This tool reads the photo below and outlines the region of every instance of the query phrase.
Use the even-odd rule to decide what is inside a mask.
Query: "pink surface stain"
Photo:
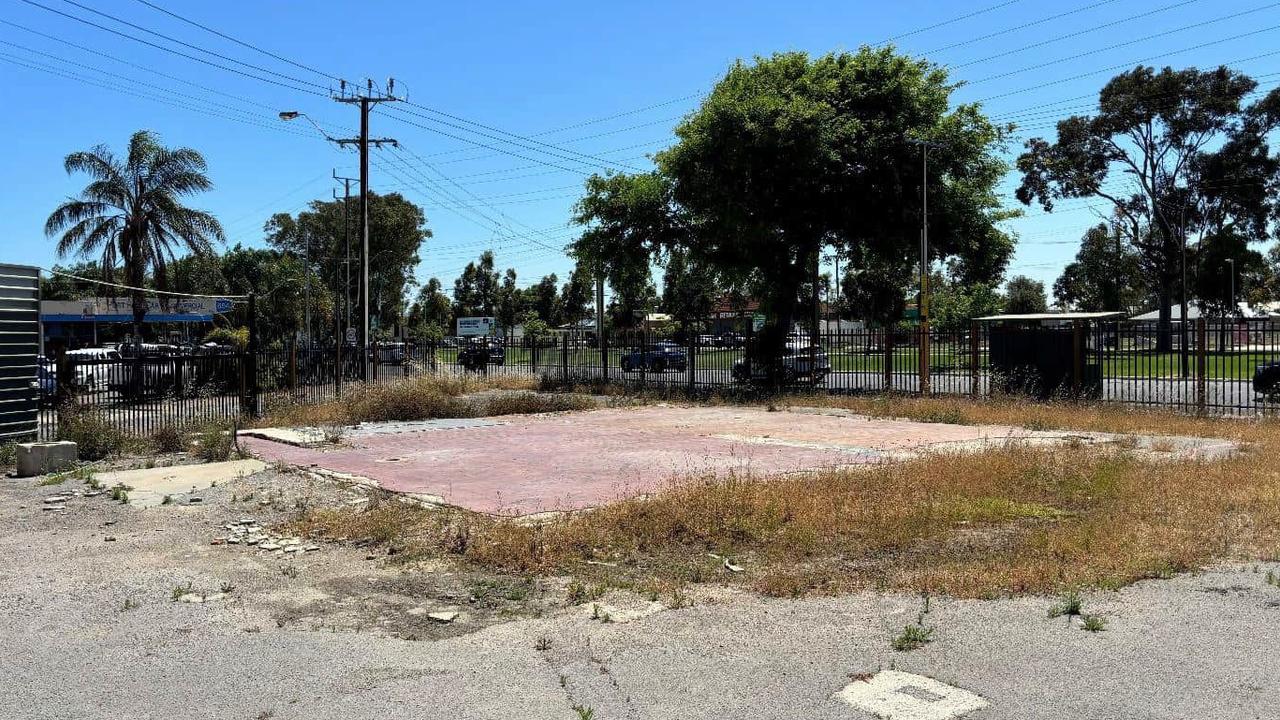
[[[243,443],[264,460],[318,467],[369,478],[390,491],[436,495],[447,503],[482,512],[517,515],[594,507],[620,498],[651,492],[680,477],[734,472],[767,475],[881,461],[880,451],[908,449],[931,443],[965,441],[1022,434],[1010,428],[941,425],[865,418],[764,411],[752,408],[641,407],[544,416],[514,416],[495,419],[499,425],[357,436],[350,447],[333,450],[296,447],[258,438],[244,438]]]

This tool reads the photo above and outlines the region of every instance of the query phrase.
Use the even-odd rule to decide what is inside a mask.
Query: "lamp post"
[[[1233,315],[1238,312],[1238,308],[1235,297],[1235,259],[1229,259],[1226,261],[1230,267],[1230,285],[1229,283],[1230,292],[1229,296],[1230,310]]]
[[[920,389],[921,394],[927,394],[929,390],[929,296],[928,277],[929,270],[928,247],[928,154],[930,150],[943,148],[942,144],[937,142],[907,138],[906,143],[920,147],[922,163],[922,201],[920,247],[920,268],[918,313],[920,321],[920,355],[918,364]]]

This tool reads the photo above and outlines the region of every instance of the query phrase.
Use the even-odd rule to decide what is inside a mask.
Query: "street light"
[[[929,392],[928,381],[929,340],[928,313],[928,273],[929,269],[928,252],[928,152],[932,149],[940,149],[945,146],[941,143],[919,139],[907,138],[906,143],[921,147],[922,169],[922,220],[920,244],[920,295],[918,303],[918,313],[920,320],[920,359],[918,364],[920,377],[920,392],[925,395]]]
[[[1230,296],[1229,294],[1231,311],[1233,315],[1238,311],[1235,298],[1235,261],[1233,258],[1226,261],[1230,266]]]

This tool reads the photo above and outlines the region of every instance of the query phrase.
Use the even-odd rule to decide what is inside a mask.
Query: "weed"
[[[79,459],[92,461],[122,454],[127,444],[127,439],[124,433],[109,423],[98,409],[72,403],[59,408],[57,428],[57,439],[76,442]]]
[[[284,576],[291,579],[295,579],[300,576],[300,572],[296,566],[288,565],[281,568],[281,571]]]
[[[589,586],[576,580],[569,583],[567,590],[567,600],[570,605],[582,605],[598,599],[604,595],[607,589],[604,585],[593,585]]]
[[[127,611],[135,609],[140,607],[140,602],[129,597],[127,597],[123,602],[122,611]]]
[[[1049,617],[1053,618],[1065,616],[1068,617],[1074,617],[1082,614],[1083,606],[1083,600],[1078,591],[1072,589],[1063,593],[1060,597],[1060,603],[1050,608],[1048,612]]]
[[[184,428],[174,425],[166,425],[154,431],[149,438],[149,443],[153,452],[158,453],[174,453],[181,452],[187,449],[187,434]]]
[[[166,494],[162,499],[161,505],[169,505],[173,503],[173,499],[171,495]]]
[[[539,637],[535,644],[535,650],[541,652],[545,652],[551,649],[552,645],[552,641],[546,637]]]
[[[593,720],[595,716],[595,710],[591,707],[576,704],[572,706],[572,710],[576,713],[578,720]]]
[[[6,468],[11,468],[15,466],[17,461],[17,443],[13,441],[6,441],[0,444],[0,473]]]
[[[36,482],[36,486],[53,486],[60,485],[66,482],[69,476],[67,473],[58,473],[56,474],[49,475]]]
[[[180,585],[176,585],[171,588],[171,600],[176,601],[185,594],[191,592],[193,583],[189,582],[184,586]]]
[[[197,456],[205,462],[220,462],[229,460],[235,448],[235,432],[234,425],[224,422],[213,422],[205,425],[196,432]]]
[[[1275,585],[1280,586],[1280,581],[1274,571],[1269,570],[1266,574],[1266,582],[1271,585]]]
[[[1082,617],[1082,629],[1091,632],[1100,632],[1105,630],[1107,622],[1105,618],[1097,615],[1086,615]]]
[[[691,595],[681,586],[677,586],[672,589],[670,601],[667,605],[672,609],[679,609],[693,607],[693,600]]]
[[[223,582],[220,588],[220,592],[224,594],[230,594],[235,590],[235,586],[229,582]]]
[[[933,640],[934,629],[917,624],[905,626],[902,632],[892,640],[891,645],[892,649],[899,652],[903,652],[917,649]]]

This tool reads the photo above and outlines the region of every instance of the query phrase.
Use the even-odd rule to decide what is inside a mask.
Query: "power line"
[[[19,0],[24,3],[135,42],[139,43],[197,62],[240,75],[244,77],[269,83],[292,90],[318,95],[324,95],[316,91],[306,90],[274,79],[261,77],[247,72],[186,53],[131,35],[77,16],[41,4],[32,0]]]
[[[983,63],[1006,56],[1017,54],[1072,38],[1090,34],[1105,29],[1195,3],[1201,0],[1183,0],[1183,1],[1091,27],[1086,29],[1054,37],[1015,49],[1006,51],[958,64],[949,64],[949,67],[957,69]],[[1142,40],[1131,41],[1136,43]]]
[[[1151,35],[1064,57],[969,81],[970,86],[1043,68],[1148,41],[1154,39],[1226,21],[1280,6],[1278,2],[1233,14],[1183,26]],[[1280,29],[1280,24],[1270,27],[1204,44],[1212,44],[1234,40],[1272,30]],[[1205,46],[1201,45],[1193,49]]]
[[[921,53],[926,56],[983,41],[1073,15],[1117,2],[1119,0],[1101,0],[1063,12],[994,32],[957,42]],[[1187,0],[1191,3],[1199,0]]]
[[[252,44],[243,41],[171,11],[147,0],[136,0],[144,5],[191,25],[230,41],[301,69],[306,70],[331,80],[341,81],[341,79],[309,66],[279,55]]]

